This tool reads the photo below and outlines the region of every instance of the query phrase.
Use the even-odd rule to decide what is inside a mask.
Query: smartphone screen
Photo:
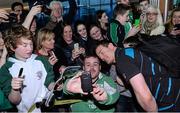
[[[79,50],[79,43],[75,43],[74,46],[74,50],[78,52]]]
[[[54,55],[54,52],[53,51],[49,51],[48,54],[49,58],[50,57]]]
[[[22,77],[23,68],[20,68],[20,70],[18,76],[18,77]]]
[[[83,92],[87,92],[88,93],[92,92],[93,88],[92,85],[92,81],[91,74],[90,73],[85,71],[85,72],[82,73],[81,78],[81,85]]]
[[[174,26],[175,30],[180,30],[180,24],[177,24]]]
[[[140,24],[140,19],[135,19],[134,26],[139,26]]]

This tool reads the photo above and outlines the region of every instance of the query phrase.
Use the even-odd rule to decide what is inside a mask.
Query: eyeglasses
[[[152,15],[153,16],[158,15],[158,13],[149,13],[149,12],[145,14],[148,16]]]

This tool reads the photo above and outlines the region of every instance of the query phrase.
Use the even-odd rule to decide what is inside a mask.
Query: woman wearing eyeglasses
[[[142,22],[142,28],[141,33],[143,33],[151,36],[154,35],[159,35],[163,33],[164,33],[165,28],[163,24],[162,17],[162,16],[159,9],[155,7],[150,5],[147,9],[144,19]]]

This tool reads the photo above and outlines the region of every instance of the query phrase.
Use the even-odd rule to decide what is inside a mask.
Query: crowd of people
[[[159,37],[164,37],[169,38],[175,41],[180,45],[180,7],[173,9],[167,22],[163,23],[163,17],[159,8],[150,4],[148,0],[139,0],[138,4],[135,8],[131,5],[129,0],[118,0],[113,11],[112,17],[108,17],[106,10],[97,10],[94,16],[94,20],[84,20],[80,18],[75,19],[77,8],[76,0],[68,0],[70,8],[68,13],[64,15],[62,1],[54,1],[49,0],[49,7],[42,2],[31,0],[29,12],[25,10],[23,4],[19,2],[14,2],[11,6],[10,12],[0,8],[0,111],[15,112],[28,112],[33,105],[44,100],[55,86],[56,81],[68,66],[81,66],[81,71],[75,73],[74,77],[66,79],[58,88],[63,90],[59,95],[63,95],[60,99],[80,99],[81,101],[63,106],[55,107],[48,109],[49,111],[86,112],[140,112],[144,111],[151,112],[165,111],[172,112],[180,112],[180,104],[180,78],[171,76],[169,70],[157,61],[136,48],[139,43],[134,39],[138,36],[145,38],[150,38],[154,36]],[[90,73],[92,81],[92,91],[89,93],[83,91],[81,76],[84,71]],[[32,112],[41,112],[41,107],[36,106]]]

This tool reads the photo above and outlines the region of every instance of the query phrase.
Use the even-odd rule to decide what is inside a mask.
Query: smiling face
[[[74,40],[72,40],[72,36],[73,34],[72,29],[70,25],[66,25],[64,28],[63,33],[63,39],[64,39],[66,43],[70,43]]]
[[[100,72],[100,70],[101,68],[99,59],[97,57],[91,56],[93,57],[89,57],[85,58],[84,63],[84,67],[83,67],[85,71],[87,71],[91,73],[92,80],[93,78],[95,81],[98,76]]]
[[[149,23],[155,23],[157,19],[158,15],[158,13],[157,9],[156,9],[153,7],[149,7],[147,10],[146,14],[147,20]]]
[[[96,48],[96,53],[99,58],[104,61],[108,64],[115,63],[115,58],[114,54],[115,50],[113,49],[115,49],[113,45],[111,43],[107,46],[109,47],[107,47],[100,45]]]
[[[90,30],[90,34],[91,38],[93,38],[95,40],[99,40],[99,41],[103,40],[103,39],[100,28],[96,26],[93,26]]]
[[[157,15],[159,15],[155,12],[148,12],[146,13],[147,17],[147,21],[151,23],[155,23],[157,19]]]
[[[77,31],[80,36],[83,37],[87,37],[87,32],[86,28],[84,24],[79,24],[77,27]]]
[[[173,25],[180,24],[180,11],[176,11],[173,13],[172,20]]]

